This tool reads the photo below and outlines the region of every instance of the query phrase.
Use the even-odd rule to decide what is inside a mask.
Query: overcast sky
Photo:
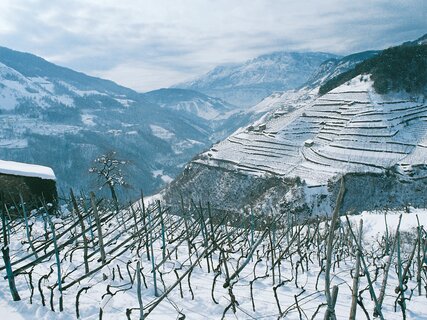
[[[165,87],[202,74],[219,64],[241,62],[264,53],[276,51],[321,51],[342,54],[371,49],[379,49],[417,38],[427,32],[427,0],[311,0],[307,1],[273,0],[79,0],[0,0],[0,45],[21,51],[31,52],[57,64],[90,74],[113,80],[120,84],[142,91]]]

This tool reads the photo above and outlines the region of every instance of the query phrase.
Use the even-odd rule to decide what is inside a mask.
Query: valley
[[[60,1],[48,8],[38,1],[23,4],[0,3],[0,97],[0,276],[0,317],[6,319],[140,319],[294,319],[298,320],[377,319],[426,319],[427,275],[427,35],[417,38],[424,30],[426,19],[406,4],[344,3],[301,4],[257,2],[241,4],[200,0],[200,4],[167,2],[129,3],[79,3],[66,8]],[[24,52],[29,48],[38,55]]]

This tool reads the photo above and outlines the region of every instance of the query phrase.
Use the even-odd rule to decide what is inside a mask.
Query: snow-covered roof
[[[23,163],[10,161],[6,161],[0,160],[0,174],[7,174],[20,176],[33,177],[37,177],[43,179],[56,180],[55,174],[51,168],[43,166]]]

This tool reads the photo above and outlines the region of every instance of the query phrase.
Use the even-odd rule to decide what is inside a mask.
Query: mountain
[[[427,44],[422,45],[405,45],[389,48],[372,58],[364,61],[359,64],[353,69],[349,70],[326,82],[319,88],[319,93],[323,94],[340,85],[350,80],[355,76],[359,74],[370,74],[372,79],[375,90],[379,93],[387,93],[391,91],[422,92],[427,93]]]
[[[247,107],[252,106],[258,103],[263,99],[276,91],[285,91],[297,88],[304,84],[318,67],[326,60],[339,58],[338,56],[327,53],[316,52],[308,53],[286,52],[274,52],[276,53],[266,54],[239,64],[219,66],[202,76],[192,81],[176,85],[175,87],[196,90],[211,96],[220,98],[228,102],[241,107]]]
[[[118,85],[113,82],[93,77],[55,65],[37,56],[0,47],[0,159],[42,164],[54,168],[59,186],[65,190],[70,187],[86,189],[94,189],[96,178],[87,174],[89,168],[96,157],[103,153],[114,150],[118,157],[131,161],[125,171],[129,184],[135,188],[131,193],[136,194],[140,188],[149,193],[157,189],[179,172],[181,167],[195,155],[213,142],[226,136],[243,124],[227,120],[227,112],[232,112],[233,106],[211,97],[188,90],[164,90],[143,94]]]
[[[343,73],[353,69],[358,64],[377,55],[381,51],[365,51],[346,56],[342,58],[335,58],[329,59],[322,63],[319,67],[310,77],[307,81],[302,87],[313,88],[319,87],[328,81],[334,78]]]
[[[209,201],[213,210],[222,210],[234,212],[253,209],[259,212],[288,212],[298,214],[330,214],[338,191],[340,176],[345,178],[346,192],[342,206],[343,210],[357,211],[408,206],[424,206],[427,200],[424,190],[427,177],[427,105],[424,91],[418,89],[427,83],[419,81],[425,73],[426,44],[412,48],[404,46],[385,50],[373,55],[350,71],[354,78],[334,82],[336,86],[323,95],[318,95],[319,87],[311,89],[306,87],[301,91],[273,96],[261,103],[271,110],[249,126],[243,127],[193,160],[184,171],[163,193],[164,199],[171,204],[178,203],[178,194],[196,200]],[[369,73],[354,74],[359,65],[370,65]],[[385,91],[377,90],[377,82],[393,84]],[[396,81],[392,72],[394,64],[400,64]],[[399,79],[404,79],[403,86],[395,85]],[[405,85],[416,82],[417,86]],[[414,77],[414,72],[421,76]]]
[[[402,46],[412,46],[423,45],[427,44],[427,33],[425,34],[419,38],[413,41],[408,41],[402,44]]]
[[[160,89],[143,94],[143,97],[148,101],[156,104],[163,108],[181,112],[193,117],[197,117],[211,121],[221,120],[237,109],[237,107],[230,104],[217,98],[210,97],[197,91],[182,89]]]
[[[341,58],[332,58],[323,62],[302,87],[311,89],[320,87],[320,93],[325,93],[328,89],[332,89],[361,73],[373,73],[372,66],[378,67],[381,66],[383,70],[388,63],[393,61],[393,68],[400,69],[400,62],[405,60],[405,55],[419,59],[426,56],[424,52],[409,52],[411,51],[424,50],[423,45],[427,44],[427,33],[421,37],[413,41],[406,42],[401,45],[387,49],[383,51],[379,50],[373,50],[355,53]],[[407,66],[403,66],[404,71],[409,71],[407,78],[416,78],[421,76],[413,72],[413,68]],[[421,67],[420,71],[426,70],[426,68]],[[392,51],[399,51],[403,56],[397,53]],[[406,63],[411,63],[411,61],[406,60]],[[394,61],[389,60],[394,57]],[[412,49],[405,48],[412,47]]]

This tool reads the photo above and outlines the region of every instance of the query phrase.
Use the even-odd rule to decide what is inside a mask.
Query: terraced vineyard
[[[354,172],[363,172],[380,173],[395,165],[399,166],[403,172],[411,165],[422,165],[426,163],[425,155],[427,144],[427,105],[424,99],[419,97],[411,97],[407,94],[399,94],[379,95],[375,93],[368,75],[362,75],[301,107],[297,106],[295,111],[280,113],[280,108],[251,127],[236,133],[224,141],[216,145],[196,162],[213,166],[226,162],[239,171],[262,174],[271,173],[289,177],[301,177],[309,186],[326,185],[328,180],[339,173]]]

